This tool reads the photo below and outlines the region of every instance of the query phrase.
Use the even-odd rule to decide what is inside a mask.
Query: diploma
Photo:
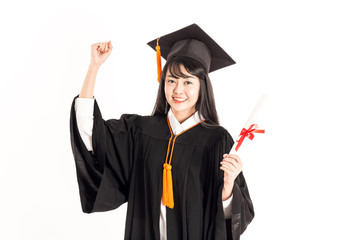
[[[244,141],[253,140],[256,134],[261,133],[265,133],[265,129],[261,129],[261,123],[264,119],[265,114],[269,104],[269,98],[266,94],[262,95],[258,101],[249,117],[237,138],[230,152],[230,154],[238,154],[240,147]]]

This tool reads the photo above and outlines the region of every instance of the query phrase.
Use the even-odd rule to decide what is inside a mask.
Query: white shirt
[[[79,131],[81,137],[85,145],[89,151],[93,151],[92,144],[93,115],[94,103],[95,99],[89,98],[75,98],[75,104],[76,118]],[[168,113],[169,122],[174,135],[176,135],[205,119],[197,112],[196,112],[190,117],[181,124],[178,121],[170,109]],[[159,222],[160,234],[160,240],[167,240],[166,227],[166,207],[160,202],[161,207],[160,210],[160,218]],[[232,196],[227,200],[223,201],[223,206],[225,218],[230,218],[232,210]]]

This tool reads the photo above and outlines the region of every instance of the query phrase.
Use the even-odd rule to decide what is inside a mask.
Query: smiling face
[[[198,77],[193,75],[189,73],[182,64],[179,69],[184,77],[175,77],[167,70],[165,78],[165,83],[164,87],[165,91],[165,96],[167,101],[170,106],[173,113],[177,120],[181,123],[191,116],[196,110],[195,106],[199,97],[200,85],[200,81]]]

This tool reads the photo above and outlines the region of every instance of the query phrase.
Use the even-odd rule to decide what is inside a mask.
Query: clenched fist
[[[102,42],[96,43],[91,45],[91,64],[98,65],[100,66],[109,56],[110,55],[113,48],[113,47],[110,40],[109,42]]]

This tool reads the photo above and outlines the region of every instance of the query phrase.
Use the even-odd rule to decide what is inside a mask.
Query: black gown
[[[160,236],[159,230],[160,204],[162,193],[163,167],[171,134],[168,125],[166,115],[150,116],[144,116],[125,114],[119,119],[103,120],[96,99],[94,106],[94,119],[92,141],[94,153],[88,151],[81,138],[77,127],[75,110],[74,106],[77,95],[72,102],[70,121],[71,143],[76,165],[76,169],[82,208],[84,213],[99,212],[115,209],[127,201],[128,203],[125,232],[125,239],[158,240]],[[205,128],[200,124],[178,136],[176,140],[171,164],[172,168],[174,203],[174,209],[166,208],[166,216],[168,240],[185,239],[191,240],[208,239],[239,239],[241,235],[254,217],[253,207],[244,177],[242,173],[236,178],[233,191],[232,210],[232,219],[225,220],[222,203],[223,172],[220,168],[220,163],[223,158],[223,154],[229,152],[234,142],[229,133],[222,127]]]

